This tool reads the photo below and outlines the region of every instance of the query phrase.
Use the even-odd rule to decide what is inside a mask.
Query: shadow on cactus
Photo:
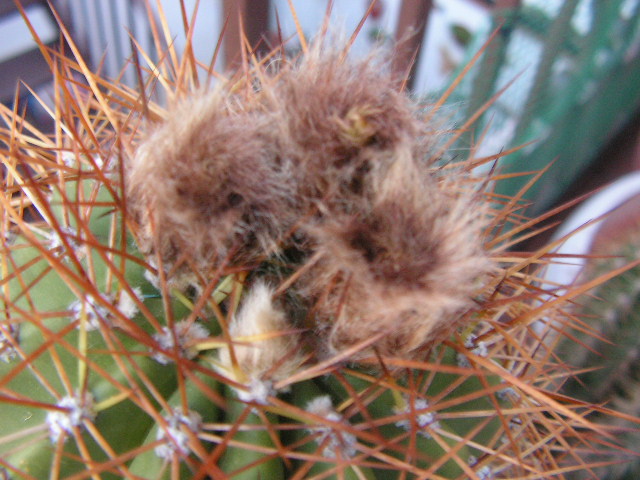
[[[158,40],[158,50],[171,52],[154,65],[142,51],[143,92],[93,74],[79,55],[68,59],[42,47],[56,75],[55,132],[45,136],[14,111],[3,109],[3,232],[0,392],[0,466],[11,478],[248,479],[428,479],[559,478],[571,471],[590,471],[581,451],[602,451],[607,464],[626,460],[606,427],[591,423],[586,415],[596,407],[556,393],[557,384],[569,374],[545,339],[571,319],[568,307],[582,287],[557,295],[539,288],[538,268],[553,260],[553,244],[529,254],[514,249],[541,221],[523,218],[520,198],[501,198],[487,187],[501,175],[485,176],[477,167],[497,161],[499,156],[452,161],[448,152],[463,130],[442,128],[441,104],[421,105],[403,92],[382,51],[358,60],[347,55],[349,47],[325,34],[309,44],[300,34],[302,54],[296,59],[280,58],[278,49],[234,76],[217,75],[214,88],[199,87],[205,69],[190,57],[182,59]],[[152,101],[160,90],[170,107]]]

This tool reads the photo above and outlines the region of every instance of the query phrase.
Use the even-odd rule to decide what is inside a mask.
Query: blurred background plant
[[[590,291],[588,296],[576,308],[576,313],[583,323],[584,331],[576,333],[577,342],[563,341],[557,352],[574,366],[583,368],[586,372],[570,379],[563,389],[565,393],[586,402],[605,405],[633,417],[640,415],[640,390],[638,380],[638,372],[640,356],[636,332],[640,306],[639,299],[640,267],[636,266],[623,274]],[[636,231],[621,242],[605,244],[603,249],[596,248],[591,254],[601,256],[589,262],[581,280],[587,281],[605,271],[630,263],[637,263],[640,231],[636,226]],[[640,463],[637,459],[630,463],[599,469],[599,478],[633,479],[640,473]],[[640,437],[627,420],[608,418],[603,421],[621,428],[618,438],[630,451],[637,451]],[[598,421],[602,421],[603,415],[597,415]]]
[[[598,406],[609,397],[574,403],[554,391],[571,370],[549,340],[557,330],[572,339],[592,314],[577,313],[569,303],[587,288],[541,289],[545,279],[536,267],[552,262],[552,252],[562,241],[524,251],[522,243],[545,229],[546,215],[527,221],[566,196],[568,188],[635,114],[638,106],[638,2],[477,2],[336,2],[331,19],[351,32],[369,7],[370,11],[350,51],[363,56],[375,43],[402,40],[394,59],[396,72],[407,72],[415,96],[448,101],[437,110],[454,129],[458,142],[450,155],[468,172],[488,172],[501,149],[511,154],[500,160],[495,186],[486,194],[496,208],[483,242],[503,268],[504,278],[478,294],[477,320],[418,362],[384,357],[373,370],[342,366],[349,355],[306,367],[282,382],[292,391],[266,405],[237,401],[228,387],[239,386],[212,366],[210,352],[226,347],[231,336],[227,327],[243,294],[242,276],[232,271],[200,290],[147,279],[158,270],[133,248],[122,193],[122,159],[133,158],[141,116],[162,119],[168,102],[206,83],[217,83],[250,56],[240,37],[264,55],[283,41],[291,54],[305,50],[304,39],[319,30],[327,2],[306,2],[292,10],[282,2],[237,2],[203,3],[196,14],[190,2],[67,2],[53,3],[68,29],[59,43],[60,27],[40,1],[22,2],[43,47],[60,43],[67,55],[16,49],[9,60],[16,67],[30,65],[26,58],[44,58],[34,77],[22,73],[27,86],[46,80],[43,89],[12,86],[5,98],[18,100],[4,110],[3,287],[5,306],[3,337],[1,465],[16,478],[222,478],[223,472],[246,478],[317,478],[341,475],[354,478],[520,478],[561,477],[576,469],[577,478],[606,478],[597,465],[624,462],[635,452],[616,449],[609,426],[635,428],[633,421]],[[471,59],[496,26],[501,28],[477,62]],[[544,170],[553,158],[543,181],[513,172]],[[594,410],[604,428],[582,418]],[[596,357],[572,368],[590,368]],[[177,330],[188,333],[182,344],[175,336]],[[566,391],[581,397],[571,381]],[[613,275],[607,269],[593,284]],[[630,413],[628,402],[613,405]],[[580,336],[577,345],[591,343]]]
[[[448,1],[378,0],[353,44],[353,54],[364,55],[375,43],[404,40],[404,46],[396,56],[396,70],[413,72],[408,81],[415,95],[437,99],[496,28],[501,29],[481,61],[465,75],[449,97],[453,119],[461,125],[495,94],[511,82],[507,93],[499,97],[481,113],[474,130],[462,139],[460,147],[474,146],[480,155],[523,145],[528,145],[501,161],[504,172],[537,171],[548,166],[547,180],[529,188],[524,198],[531,202],[531,214],[538,214],[565,200],[576,184],[584,184],[586,173],[593,189],[637,164],[625,143],[635,144],[640,93],[635,81],[640,71],[640,8],[638,0],[597,1],[593,0],[550,1],[538,0],[454,0]],[[150,12],[143,1],[85,2],[81,0],[58,0],[53,2],[89,65],[111,79],[121,74],[121,80],[132,88],[137,84],[134,66],[122,69],[133,52],[127,31],[135,37],[137,44],[156,60],[161,53],[155,48],[147,14],[157,15],[152,5]],[[220,0],[198,4],[198,21],[190,35],[195,58],[212,58],[226,16],[242,15],[249,43],[262,53],[285,38],[288,51],[299,49],[295,25],[287,0],[229,1]],[[46,64],[30,42],[30,37],[10,1],[6,2],[0,13],[4,16],[3,37],[14,40],[6,46],[0,93],[4,102],[11,101],[18,77],[34,88],[50,83]],[[367,10],[369,1],[334,1],[331,23],[352,32]],[[58,30],[43,1],[30,0],[24,3],[43,41],[51,45],[58,40]],[[302,30],[310,37],[320,28],[327,1],[297,2],[293,1]],[[225,39],[214,66],[217,71],[240,60],[239,26],[231,22],[226,24]],[[187,39],[184,33],[180,1],[164,1],[160,4],[173,34],[172,41],[177,52],[183,51]],[[513,196],[526,182],[516,175],[498,185],[498,192]],[[193,11],[195,0],[184,1],[186,11]]]

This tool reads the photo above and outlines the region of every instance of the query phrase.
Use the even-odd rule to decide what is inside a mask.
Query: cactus
[[[602,428],[584,417],[590,407],[556,393],[557,377],[567,375],[544,335],[570,319],[564,309],[579,290],[552,299],[539,289],[535,266],[549,262],[548,247],[529,254],[510,251],[537,222],[522,218],[520,201],[492,195],[486,177],[475,168],[498,158],[451,160],[446,153],[462,130],[440,131],[437,105],[424,106],[406,96],[380,52],[358,61],[345,55],[349,47],[322,37],[311,44],[302,39],[302,58],[256,59],[236,76],[218,76],[215,88],[198,88],[198,64],[188,56],[181,60],[170,47],[160,64],[139,65],[148,78],[139,92],[93,73],[80,58],[57,56],[41,46],[55,73],[54,133],[45,136],[15,111],[3,109],[2,158],[5,171],[1,225],[3,237],[0,389],[0,469],[9,478],[246,479],[418,479],[546,478],[589,468],[579,448],[601,448]],[[171,104],[163,108],[148,92],[160,88]]]
[[[638,266],[637,247],[640,238],[637,228],[617,241],[600,245],[582,274],[585,282],[611,271],[623,268],[624,272],[607,282],[601,284],[589,291],[575,307],[576,319],[584,325],[573,334],[579,341],[564,340],[558,347],[559,355],[576,370],[585,370],[580,374],[569,378],[563,386],[564,393],[596,405],[604,405],[633,417],[640,415],[637,372],[639,364],[636,328],[640,311],[638,307],[640,288],[640,266]],[[633,421],[626,419],[608,416],[600,410],[596,415],[601,423],[622,429],[618,437],[621,444],[630,451],[637,451],[639,437]],[[640,460],[635,459],[631,462],[610,466],[598,472],[599,478],[613,480],[637,478],[640,471]],[[593,455],[594,462],[598,455]]]

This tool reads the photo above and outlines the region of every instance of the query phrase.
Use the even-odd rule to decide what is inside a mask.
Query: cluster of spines
[[[298,331],[289,324],[284,328],[276,321],[267,329],[231,329],[232,324],[243,324],[244,313],[253,302],[262,306],[255,309],[271,313],[264,316],[279,318],[292,312],[280,310],[283,297],[276,287],[280,276],[266,276],[274,282],[273,287],[255,281],[259,274],[247,282],[248,294],[225,300],[225,312],[220,305],[229,293],[222,286],[229,278],[242,278],[246,270],[288,242],[291,229],[291,251],[278,260],[300,256],[300,251],[310,244],[316,254],[293,265],[305,274],[300,278],[298,298],[303,291],[314,300],[316,311],[332,319],[324,325],[346,325],[333,322],[344,306],[338,297],[331,298],[324,311],[316,301],[350,286],[347,276],[331,257],[335,251],[347,257],[355,250],[367,260],[367,257],[383,260],[368,270],[374,279],[379,271],[395,280],[379,289],[389,296],[385,287],[402,286],[403,278],[422,279],[410,268],[400,273],[392,266],[396,260],[387,256],[379,242],[384,242],[384,233],[375,228],[371,219],[376,217],[396,219],[392,212],[401,211],[405,201],[398,201],[398,184],[415,181],[420,186],[409,188],[408,199],[425,187],[434,188],[436,198],[450,189],[452,198],[461,197],[461,210],[451,214],[446,208],[441,212],[451,225],[468,227],[476,216],[462,210],[474,204],[455,181],[451,186],[441,182],[444,177],[434,174],[433,164],[426,158],[426,170],[431,172],[419,181],[400,168],[394,172],[395,161],[375,163],[384,175],[372,170],[368,154],[343,165],[352,149],[366,150],[375,145],[380,151],[395,145],[407,146],[399,131],[411,131],[410,125],[402,121],[414,122],[416,111],[405,118],[407,111],[400,109],[400,117],[394,117],[398,112],[392,109],[380,115],[380,110],[351,108],[336,115],[336,121],[321,124],[322,127],[336,128],[339,134],[332,142],[315,146],[342,160],[325,169],[323,164],[311,164],[322,156],[310,154],[297,155],[295,151],[305,140],[296,140],[288,144],[292,151],[279,161],[284,178],[262,177],[255,160],[246,164],[245,176],[253,166],[259,183],[255,191],[238,195],[232,178],[214,195],[205,189],[183,190],[183,217],[177,214],[152,219],[149,223],[145,217],[153,210],[143,207],[133,212],[122,199],[159,203],[161,211],[164,199],[154,198],[152,182],[148,190],[135,193],[129,198],[118,188],[129,181],[101,170],[105,165],[94,160],[94,151],[101,148],[81,145],[73,150],[85,151],[82,156],[83,169],[55,168],[51,179],[41,176],[42,183],[33,182],[33,176],[24,182],[23,196],[33,198],[34,188],[42,188],[41,193],[56,189],[56,185],[75,182],[79,177],[118,193],[118,199],[109,203],[109,212],[99,212],[92,204],[105,206],[96,197],[62,201],[67,215],[73,217],[75,209],[95,210],[94,216],[118,219],[112,223],[120,226],[120,216],[129,224],[134,214],[139,225],[133,229],[148,258],[144,262],[130,245],[121,250],[111,234],[98,240],[65,231],[54,223],[47,227],[52,234],[65,237],[66,242],[53,244],[62,262],[71,259],[75,267],[78,264],[74,251],[76,246],[68,241],[75,238],[83,240],[85,250],[99,251],[112,262],[106,269],[118,279],[117,283],[132,269],[109,257],[136,258],[134,264],[145,269],[145,276],[155,278],[159,293],[152,299],[147,285],[138,277],[137,282],[145,286],[145,296],[133,300],[144,311],[132,319],[127,315],[118,316],[122,322],[114,326],[103,321],[109,314],[98,310],[99,330],[89,333],[96,342],[101,335],[109,342],[94,351],[81,346],[79,365],[86,362],[97,365],[95,359],[110,354],[118,366],[108,373],[86,372],[83,374],[93,380],[93,383],[77,380],[80,389],[68,388],[64,394],[57,394],[49,409],[66,415],[51,415],[51,429],[66,432],[69,425],[74,436],[81,429],[82,434],[75,439],[81,447],[89,435],[96,435],[94,421],[103,423],[105,436],[118,418],[110,414],[130,398],[135,409],[120,409],[120,416],[126,414],[127,434],[139,435],[133,425],[148,416],[157,424],[143,441],[143,447],[119,451],[104,459],[104,451],[94,458],[93,453],[59,448],[51,465],[58,472],[73,474],[60,465],[74,463],[76,468],[84,461],[90,475],[128,471],[140,476],[151,475],[160,478],[163,472],[177,478],[181,463],[188,466],[188,476],[202,479],[205,474],[222,475],[222,470],[256,476],[256,468],[279,458],[299,462],[298,478],[303,478],[310,464],[322,466],[326,447],[344,446],[350,463],[328,462],[328,469],[323,475],[355,475],[355,478],[367,477],[374,470],[384,477],[387,473],[409,476],[439,475],[446,478],[542,475],[551,464],[557,473],[565,468],[557,464],[553,448],[568,445],[559,431],[590,426],[570,410],[560,410],[544,391],[550,373],[545,370],[545,362],[536,363],[526,342],[517,341],[518,315],[529,310],[528,305],[511,298],[510,289],[532,291],[531,277],[520,273],[531,264],[528,260],[515,260],[503,254],[504,262],[514,266],[494,291],[493,286],[486,288],[481,298],[484,303],[460,316],[475,321],[494,316],[500,320],[487,321],[488,328],[479,336],[464,336],[459,342],[447,342],[434,348],[432,357],[412,360],[413,346],[404,352],[409,359],[399,359],[383,341],[369,351],[379,356],[372,360],[372,357],[361,359],[374,362],[378,377],[342,367],[342,362],[362,355],[358,348],[349,348],[353,341],[330,341],[327,350],[332,351],[320,365],[298,365],[303,359],[286,353],[292,350],[282,340]],[[17,349],[17,358],[30,361],[31,372],[37,377],[43,367],[29,345],[29,335],[17,332],[12,321],[25,312],[13,295],[6,295],[8,284],[3,284],[5,304],[10,312],[3,323],[3,336]],[[242,109],[240,97],[224,97],[233,101],[223,111],[240,112],[232,121],[227,114],[230,141],[215,152],[222,159],[239,146],[230,136],[253,122],[269,118],[262,115],[273,98],[250,103],[257,108]],[[31,257],[21,264],[19,250],[25,250],[24,237],[18,243],[19,248],[5,244],[5,251],[12,258],[12,268],[3,267],[3,273],[9,272],[13,285],[27,289],[16,296],[39,297],[38,289],[48,283],[30,275]],[[89,137],[103,140],[112,146],[112,137],[104,135],[104,125],[115,117],[120,120],[112,125],[124,139],[132,133],[125,130],[130,127],[131,115],[118,116],[114,110],[101,117],[99,110],[94,124],[83,116],[81,124],[94,130]],[[360,70],[335,72],[333,65],[301,63],[289,77],[313,81],[335,74],[339,81],[363,74]],[[90,305],[102,306],[108,302],[106,295],[134,290],[108,286],[90,272],[85,279],[93,292],[106,290],[103,295],[76,296],[87,307],[74,322],[82,326]],[[259,352],[265,344],[283,351],[268,372],[249,368],[256,362],[235,357],[236,351],[248,357],[251,350]],[[264,213],[307,199],[308,216],[285,218],[280,226]],[[272,422],[272,415],[296,421],[293,431],[306,437],[302,439],[294,434],[291,444],[274,443],[277,421]],[[90,398],[82,395],[101,385],[100,378],[110,387],[119,387],[113,396],[98,397],[97,401],[63,401],[65,398]],[[413,156],[433,140],[420,129],[407,141],[414,146],[403,152],[410,158],[410,164],[418,158]],[[246,380],[254,375],[262,380],[272,378],[274,373],[281,375],[277,384],[291,387],[291,394],[279,389],[255,389],[254,382]],[[271,155],[277,144],[266,145],[259,137],[244,136],[244,141],[257,143],[247,146],[256,156]],[[320,81],[312,89],[292,86],[290,98],[301,106],[319,87],[327,87]],[[139,99],[116,85],[110,95],[124,95],[119,107],[130,103],[134,118],[140,108]],[[221,419],[212,414],[216,405],[225,406],[218,382],[234,386],[235,394],[227,395],[226,412]],[[213,327],[208,338],[205,333],[189,336],[189,326],[198,325],[193,319],[203,317]],[[279,77],[268,78],[273,81],[271,92],[289,99],[285,82],[277,83],[286,74],[286,65]],[[338,99],[358,98],[360,83],[346,82]],[[42,328],[46,344],[59,334],[48,319],[33,324]],[[70,278],[64,275],[72,271],[56,263],[56,255],[45,257],[55,267],[52,274],[64,282]],[[219,230],[187,221],[213,212]],[[310,108],[301,113],[309,122],[306,126],[317,123],[314,115],[327,119],[326,110]],[[481,277],[480,273],[486,272],[485,255],[478,255],[467,267]],[[379,79],[378,63],[361,63],[364,78]],[[444,253],[479,252],[463,242],[450,244]],[[157,379],[177,376],[180,386],[173,395]],[[76,315],[70,301],[50,311],[39,305],[36,311],[49,313],[62,311]],[[145,454],[160,458],[163,471],[147,468]],[[153,375],[140,365],[149,357],[162,370]],[[461,299],[480,289],[467,277],[462,284],[465,292]],[[10,471],[19,474],[32,467],[3,460]],[[551,432],[548,449],[539,435],[538,423]],[[46,241],[29,242],[32,253],[48,250]],[[16,371],[14,362],[9,365],[3,384],[10,392],[14,385],[6,382]],[[307,165],[294,170],[302,177],[291,181],[288,170],[296,162]],[[399,289],[401,299],[409,306],[418,297]],[[230,265],[232,274],[224,278],[217,271],[220,265]],[[503,404],[494,401],[509,389],[517,394],[507,395],[511,399]],[[516,358],[524,367],[520,373],[507,368]],[[473,238],[482,230],[482,225],[471,225],[467,233]],[[413,215],[403,215],[401,223],[411,227],[416,219]],[[198,106],[198,100],[208,96],[194,95],[194,103],[185,102],[185,109]],[[487,338],[493,338],[490,356],[482,348]],[[310,451],[289,449],[287,445],[311,445]],[[198,198],[210,200],[204,211],[198,211]],[[70,338],[62,338],[61,348],[75,348]],[[261,97],[268,89],[248,90],[246,94]],[[119,444],[113,438],[102,439],[101,447]],[[164,309],[149,310],[149,304],[164,302]],[[81,220],[83,233],[92,229],[87,219]],[[375,330],[374,340],[384,338],[385,329]],[[42,158],[42,146],[32,149],[35,158]],[[331,232],[337,232],[336,245],[328,245]],[[257,269],[272,272],[277,261]],[[105,93],[100,89],[93,92],[104,104]],[[371,337],[371,329],[349,335]],[[236,399],[237,392],[249,392],[243,402]],[[296,123],[279,124],[277,128],[298,128]],[[351,300],[362,303],[356,311],[369,306],[357,296]],[[89,102],[81,116],[101,102]],[[292,360],[292,368],[281,370],[284,360]],[[415,345],[422,345],[429,336],[419,335]],[[203,453],[202,444],[210,442],[211,451]],[[164,125],[180,127],[181,118]],[[46,195],[35,195],[36,204],[41,204]],[[307,138],[303,128],[294,133],[304,139]],[[208,418],[198,418],[192,411],[208,414]],[[464,270],[464,260],[451,270]],[[317,400],[302,401],[310,392]],[[65,118],[66,125],[73,125],[75,118]],[[388,343],[395,348],[402,336]],[[135,340],[127,343],[113,343],[117,339]],[[217,336],[220,323],[225,339]],[[26,318],[19,318],[19,322],[30,327]],[[125,376],[125,380],[113,377],[114,372]],[[458,325],[443,325],[446,332]],[[205,176],[208,166],[196,172]],[[327,284],[317,280],[323,276],[329,279]],[[457,292],[455,282],[446,286]],[[74,141],[87,142],[80,134]],[[273,398],[279,391],[285,400]],[[59,149],[59,145],[50,145],[51,152]],[[314,289],[314,283],[321,285],[322,292]],[[39,171],[41,164],[35,161],[33,167]],[[345,175],[338,183],[330,179]],[[384,126],[390,117],[398,120]],[[503,213],[498,217],[504,220],[510,213]],[[311,405],[311,413],[300,409]],[[170,362],[162,367],[156,360]],[[237,464],[238,455],[247,459]],[[10,232],[3,219],[3,231]],[[72,375],[67,384],[76,384]],[[177,182],[190,180],[176,176]],[[329,400],[323,390],[332,392]],[[301,219],[312,219],[301,226]],[[171,142],[164,144],[170,153]],[[499,381],[503,371],[506,382]],[[17,229],[30,230],[23,224]],[[146,172],[153,179],[153,169]],[[191,318],[187,323],[181,323],[185,317]],[[364,178],[378,179],[368,183]],[[214,354],[207,354],[208,350],[217,350]],[[394,90],[390,97],[400,95]],[[129,365],[133,373],[122,366]],[[262,298],[260,303],[251,298]],[[493,412],[497,418],[489,419]]]

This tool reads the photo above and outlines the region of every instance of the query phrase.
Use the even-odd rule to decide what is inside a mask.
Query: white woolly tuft
[[[440,425],[437,420],[436,413],[428,410],[430,406],[427,400],[422,398],[413,399],[413,404],[412,406],[409,399],[405,397],[405,405],[403,409],[396,409],[394,413],[410,416],[412,419],[415,414],[413,421],[409,418],[403,419],[396,422],[397,426],[406,430],[411,430],[413,423],[419,429],[418,433],[427,438],[432,437],[427,427],[430,429],[439,429]]]
[[[190,434],[197,435],[201,429],[202,423],[202,418],[199,413],[189,410],[186,414],[181,412],[175,412],[171,415],[165,418],[167,424],[167,428],[160,428],[156,435],[156,439],[165,442],[153,449],[157,456],[169,461],[176,452],[182,455],[188,455],[190,451],[188,446]]]
[[[317,434],[316,441],[317,445],[324,445],[323,454],[326,458],[339,458],[337,457],[349,458],[353,457],[357,452],[356,446],[358,441],[353,434],[347,432],[339,431],[328,425],[319,425],[308,428],[310,433]],[[331,399],[328,395],[317,397],[309,402],[306,407],[306,411],[322,417],[332,422],[343,422],[343,417],[334,410]]]
[[[72,433],[72,429],[81,425],[84,420],[91,420],[95,417],[93,396],[87,392],[81,396],[64,396],[55,406],[66,409],[66,411],[55,410],[47,413],[46,422],[49,428],[49,436],[52,443],[56,443],[64,433]]]
[[[199,323],[182,320],[175,324],[173,333],[168,327],[163,327],[162,332],[154,334],[153,337],[158,343],[161,349],[169,352],[175,348],[174,335],[177,342],[180,355],[185,358],[191,360],[197,356],[198,351],[192,344],[197,341],[208,337],[209,333],[205,327]],[[152,357],[158,362],[162,364],[167,364],[173,360],[163,353],[159,352],[155,352]]]

